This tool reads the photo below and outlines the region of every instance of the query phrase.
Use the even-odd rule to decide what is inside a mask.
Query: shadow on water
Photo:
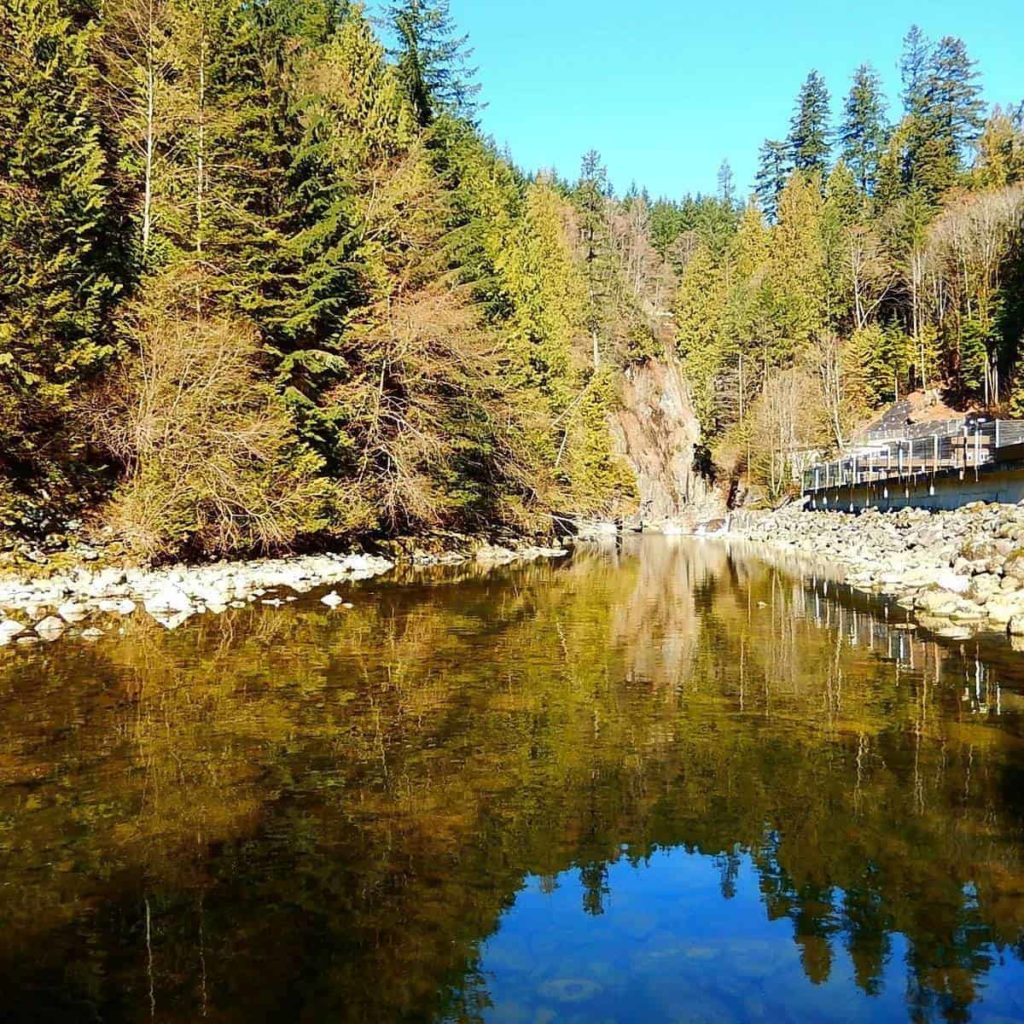
[[[702,1021],[1024,1021],[1024,663],[999,639],[938,642],[906,628],[895,609],[854,598],[809,565],[766,560],[748,548],[670,538],[636,539],[616,548],[581,548],[572,560],[485,573],[472,567],[353,586],[354,610],[327,611],[314,594],[283,608],[253,607],[197,619],[171,634],[139,615],[98,643],[0,651],[0,1021]]]

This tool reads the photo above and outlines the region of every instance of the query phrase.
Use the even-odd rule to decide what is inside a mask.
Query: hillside
[[[800,92],[787,138],[766,142],[755,194],[741,200],[724,164],[717,194],[655,200],[639,187],[616,193],[597,152],[586,153],[577,179],[525,174],[483,134],[468,47],[441,0],[399,0],[376,20],[359,5],[333,0],[248,4],[235,0],[111,0],[98,8],[67,0],[7,0],[0,8],[0,198],[0,526],[16,551],[47,553],[74,541],[113,537],[132,559],[294,550],[360,535],[416,534],[438,529],[548,531],[552,514],[654,521],[691,514],[743,495],[775,500],[792,488],[790,451],[834,447],[885,404],[943,385],[953,403],[1024,409],[1018,357],[1024,316],[1024,130],[1021,108],[985,108],[975,67],[960,40],[907,35],[901,116],[889,120],[876,74],[857,68],[841,124],[831,124],[826,83],[813,71]]]

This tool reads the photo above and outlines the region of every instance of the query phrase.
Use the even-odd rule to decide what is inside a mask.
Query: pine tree
[[[824,80],[817,71],[812,70],[800,89],[787,141],[790,162],[796,170],[809,173],[817,171],[824,177],[827,172],[831,149],[830,112],[829,108],[830,98]]]
[[[905,114],[912,117],[922,115],[927,105],[926,81],[931,57],[932,45],[918,25],[913,25],[904,38],[900,66],[902,88],[902,101]]]
[[[587,324],[592,343],[592,362],[596,369],[601,360],[602,339],[608,321],[613,314],[615,275],[607,218],[607,207],[611,191],[606,171],[596,150],[591,150],[583,156],[579,180],[573,196],[579,213],[579,231],[583,264],[589,296]]]
[[[772,256],[769,274],[777,302],[776,321],[779,331],[778,350],[773,355],[773,362],[783,366],[825,326],[827,290],[826,262],[823,235],[824,206],[821,181],[816,176],[794,174],[780,197],[778,223],[773,234]]]
[[[870,65],[863,64],[855,72],[851,89],[845,104],[843,121],[839,134],[842,157],[855,176],[858,185],[865,195],[873,196],[877,182],[879,163],[886,143],[885,102],[878,74]]]
[[[468,46],[468,36],[458,34],[450,13],[448,0],[400,0],[388,9],[388,18],[397,43],[391,54],[396,61],[400,76],[421,127],[428,126],[442,111],[473,122],[481,106],[477,98],[482,87],[473,81],[477,69],[467,65],[473,51]]]
[[[1024,180],[1024,132],[1013,110],[1005,111],[996,105],[987,121],[977,144],[977,155],[971,178],[977,188],[1000,188]]]
[[[714,425],[718,415],[716,379],[724,363],[725,323],[727,291],[722,270],[709,248],[701,244],[692,256],[683,275],[676,303],[677,348],[691,390],[696,412],[702,424]]]
[[[827,291],[826,308],[830,325],[836,330],[845,330],[853,320],[855,302],[853,274],[851,255],[854,231],[863,211],[864,200],[854,176],[844,160],[839,159],[833,168],[826,183],[825,200],[822,217],[822,235],[825,253]]]
[[[760,149],[758,170],[756,175],[755,192],[761,207],[769,221],[775,221],[779,197],[792,170],[786,143],[774,140],[765,140]]]
[[[295,231],[287,242],[295,267],[287,289],[279,292],[273,318],[262,321],[276,362],[276,374],[305,440],[321,454],[329,471],[340,472],[350,454],[342,432],[344,409],[324,397],[356,369],[344,352],[343,333],[353,309],[373,302],[388,285],[390,272],[386,248],[387,236],[368,223],[368,197],[379,196],[376,208],[383,212],[388,175],[414,140],[413,116],[394,69],[387,64],[384,52],[360,6],[353,6],[338,29],[307,63],[302,81],[301,134],[294,151],[293,196],[289,197]]]
[[[947,141],[960,166],[968,149],[980,134],[984,123],[984,108],[975,62],[970,58],[962,40],[947,35],[941,39],[934,49],[925,86],[927,101],[926,118],[932,131],[941,138]]]
[[[734,174],[728,159],[723,159],[717,174],[718,188],[718,198],[724,205],[730,208],[736,206],[736,195]]]
[[[53,442],[69,400],[113,353],[107,316],[116,291],[120,250],[113,228],[109,179],[94,100],[96,81],[88,58],[95,41],[94,28],[78,29],[55,0],[11,0],[0,8],[0,413],[4,422],[4,441],[0,455],[0,473],[40,468],[38,447],[44,438],[59,453],[64,444]]]
[[[967,150],[982,131],[984,106],[974,62],[969,58],[962,40],[947,36],[933,47],[915,25],[906,38],[902,66],[904,93],[906,149],[903,176],[906,187],[922,189],[934,201],[961,179]]]

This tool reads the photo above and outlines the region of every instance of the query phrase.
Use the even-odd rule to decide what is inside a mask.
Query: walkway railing
[[[942,470],[976,468],[1000,459],[1000,450],[1024,443],[1024,420],[989,420],[970,423],[951,421],[940,424],[930,424],[933,433],[884,441],[868,441],[837,460],[816,464],[803,472],[803,491],[812,492],[837,487],[899,479],[921,473],[934,473]],[[924,424],[913,427],[915,435]],[[956,430],[950,430],[950,424],[956,424]]]

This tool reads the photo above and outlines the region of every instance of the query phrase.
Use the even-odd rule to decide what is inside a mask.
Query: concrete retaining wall
[[[807,508],[857,512],[868,509],[893,510],[908,507],[926,508],[933,510],[949,510],[977,501],[1014,504],[1024,501],[1024,463],[984,465],[977,470],[944,470],[934,474],[924,473],[876,482],[842,486],[808,492]]]

